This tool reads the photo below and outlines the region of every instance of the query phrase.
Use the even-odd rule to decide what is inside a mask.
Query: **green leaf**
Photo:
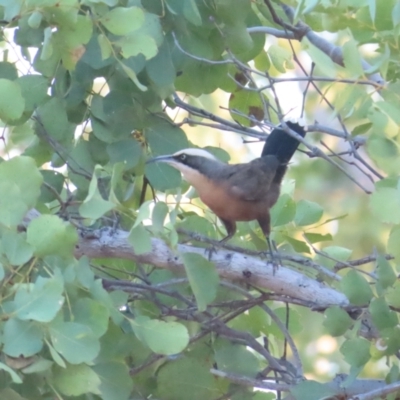
[[[22,372],[25,374],[31,374],[38,373],[50,370],[54,363],[52,361],[45,359],[39,358],[27,367],[23,368]]]
[[[284,225],[292,221],[295,216],[296,210],[296,204],[291,197],[287,194],[282,194],[284,195],[280,196],[276,204],[272,207],[271,212],[271,226],[279,226]]]
[[[174,66],[170,49],[168,43],[165,41],[158,50],[158,52],[155,57],[151,59],[147,62],[145,67],[150,79],[158,86],[166,86],[171,85],[174,83],[176,76],[176,70]]]
[[[296,252],[301,252],[311,254],[310,249],[306,242],[302,241],[303,240],[298,240],[286,235],[283,235],[283,236],[287,242],[291,245]]]
[[[270,59],[265,51],[262,51],[254,60],[256,68],[260,71],[268,71],[271,65],[271,63]]]
[[[217,381],[209,372],[209,366],[194,358],[189,358],[183,357],[165,364],[158,370],[157,389],[158,397],[167,400],[188,400],[188,393],[190,393],[190,400],[216,399],[222,395],[221,391],[218,387]]]
[[[371,315],[372,321],[378,330],[382,330],[388,328],[392,328],[396,326],[398,322],[397,314],[393,311],[391,311],[389,307],[384,298],[379,298],[377,299],[373,299],[370,304],[369,309]]]
[[[3,370],[9,373],[13,382],[17,384],[21,384],[22,382],[22,380],[16,372],[6,365],[0,362],[0,370]]]
[[[136,140],[130,138],[111,143],[107,145],[107,152],[110,158],[110,162],[114,163],[123,162],[126,169],[130,169],[135,167],[139,163],[142,153],[142,149],[140,145]]]
[[[386,295],[386,299],[388,303],[391,307],[400,308],[400,283],[396,281],[396,283],[393,287],[389,287],[387,290]]]
[[[145,137],[151,149],[153,156],[172,154],[179,150],[189,147],[189,143],[185,133],[182,129],[166,121],[158,120],[154,120],[151,125],[144,130]],[[151,164],[146,167],[152,166]]]
[[[59,255],[63,257],[70,257],[73,253],[76,244],[78,240],[78,236],[76,230],[69,222],[65,222],[55,215],[41,215],[30,223],[27,229],[27,241],[34,249],[35,255],[41,257],[48,255]]]
[[[126,74],[139,89],[144,92],[148,90],[147,87],[140,83],[134,70],[127,65],[123,62],[118,60],[121,67]]]
[[[335,337],[343,335],[351,326],[353,323],[353,321],[346,311],[337,306],[328,308],[325,312],[325,319],[323,323],[324,326],[328,331],[330,335]]]
[[[29,17],[28,22],[28,24],[32,29],[36,29],[40,27],[42,21],[43,15],[42,13],[38,11],[34,11]]]
[[[23,234],[11,231],[6,231],[3,235],[1,243],[2,245],[3,251],[11,265],[21,265],[27,262],[33,255],[33,248],[26,241],[25,235]]]
[[[277,45],[271,45],[267,51],[269,57],[273,65],[278,71],[282,73],[286,73],[288,69],[293,69],[292,58],[292,52],[287,49]]]
[[[380,286],[384,289],[385,289],[391,286],[396,282],[397,278],[397,276],[388,260],[383,256],[379,255],[377,259],[377,272],[378,282]]]
[[[355,41],[351,39],[342,46],[344,63],[347,70],[353,78],[358,78],[363,76],[364,72],[362,66],[361,59],[358,48]]]
[[[99,190],[98,185],[98,176],[103,167],[99,166],[96,166],[89,186],[88,195],[80,206],[79,208],[79,212],[82,217],[91,219],[95,220],[98,219],[108,212],[113,209],[115,205],[110,201],[104,200]]]
[[[207,309],[207,305],[211,303],[215,299],[219,283],[219,276],[213,263],[204,258],[200,254],[192,253],[184,253],[182,256],[187,276],[194,295],[196,299],[197,306],[199,311],[204,311]]]
[[[132,246],[134,250],[137,255],[148,253],[152,250],[152,246],[151,237],[146,228],[142,224],[132,228],[127,239]]]
[[[49,61],[49,60],[53,54],[53,40],[54,42],[53,36],[53,32],[51,27],[46,27],[44,30],[44,35],[43,46],[40,53],[40,60],[43,61]]]
[[[315,381],[308,380],[306,381],[302,381],[289,391],[294,396],[296,400],[301,400],[305,399],[310,400],[319,400],[326,399],[332,396],[335,396],[336,393],[326,385]]]
[[[190,21],[193,25],[197,26],[201,26],[202,22],[201,16],[197,7],[195,0],[187,0],[183,2],[183,11],[184,15],[188,21]]]
[[[127,8],[123,7],[116,7],[107,13],[102,17],[101,22],[110,32],[116,35],[125,35],[141,27],[145,19],[143,10],[138,7],[131,7]]]
[[[17,79],[16,82],[21,87],[21,91],[22,95],[25,100],[25,111],[29,112],[33,112],[35,109],[37,107],[43,103],[49,98],[47,93],[49,84],[48,80],[44,77],[39,75],[24,75]]]
[[[54,349],[64,357],[66,361],[72,364],[89,363],[93,361],[100,351],[100,343],[89,327],[80,323],[70,322],[57,322],[50,325],[50,335]]]
[[[63,144],[70,144],[73,138],[75,126],[69,122],[65,103],[61,98],[52,97],[51,99],[38,107],[37,111],[40,123],[37,124],[42,128],[36,130],[41,133],[43,128],[47,135]]]
[[[72,312],[74,316],[74,322],[80,323],[89,327],[97,338],[100,338],[107,331],[110,314],[106,306],[89,298],[82,298],[72,305]]]
[[[23,321],[13,318],[7,320],[4,326],[2,341],[4,345],[3,350],[6,355],[13,357],[30,357],[40,352],[43,346],[43,333],[39,326],[32,321]]]
[[[138,317],[130,321],[133,330],[136,336],[143,342],[147,344],[154,353],[165,355],[171,355],[179,353],[185,349],[189,342],[189,335],[186,327],[180,323],[171,321],[169,322],[165,322],[161,320],[150,319],[147,317]]]
[[[98,38],[98,43],[100,47],[101,51],[101,56],[103,60],[107,59],[110,57],[111,57],[113,49],[110,40],[103,34],[99,34],[97,40]]]
[[[296,214],[294,220],[297,226],[304,226],[313,224],[319,221],[321,218],[324,210],[319,204],[306,200],[300,200],[296,206]]]
[[[262,121],[264,118],[264,108],[261,96],[263,95],[257,92],[245,90],[239,90],[234,93],[232,93],[229,99],[229,106],[231,117],[236,121],[242,125],[248,127],[256,124],[250,120]],[[236,112],[233,111],[239,111],[239,114]]]
[[[333,268],[338,262],[347,262],[350,257],[352,253],[352,250],[343,247],[337,246],[327,246],[322,249],[322,254],[318,255],[314,261],[319,262],[329,268]],[[323,253],[325,253],[329,256],[325,257]]]
[[[218,369],[226,372],[255,378],[260,370],[260,362],[254,354],[247,350],[245,346],[240,345],[224,341],[222,344],[216,346],[215,355],[215,360],[218,366]]]
[[[341,282],[341,287],[344,293],[348,298],[351,304],[362,306],[368,304],[372,297],[373,297],[373,293],[368,282],[366,280],[360,273],[354,270],[351,270],[344,276]]]
[[[305,48],[310,56],[312,60],[317,66],[319,72],[325,76],[331,77],[333,76],[337,76],[337,72],[339,68],[332,60],[329,56],[324,53],[319,49],[312,44],[305,38],[302,42],[303,48]]]
[[[136,56],[142,54],[146,60],[153,58],[157,54],[158,50],[157,45],[154,39],[150,36],[143,34],[135,34],[126,36],[117,42],[117,43],[121,48],[123,58],[128,58]]]
[[[41,192],[40,201],[45,203],[49,203],[55,200],[59,200],[56,194],[60,195],[62,191],[65,180],[65,176],[62,174],[52,170],[42,170],[41,173],[44,179],[45,185],[42,185]]]
[[[40,189],[43,179],[33,159],[29,157],[19,156],[0,164],[0,222],[8,227],[18,225],[28,210],[35,206],[37,200],[40,194]]]
[[[166,190],[179,187],[182,181],[180,172],[171,166],[160,163],[160,164],[152,163],[146,165],[145,170],[145,174],[151,185],[155,190],[166,191]]]
[[[54,383],[57,389],[66,396],[79,396],[88,393],[101,394],[100,387],[101,381],[98,375],[87,365],[81,364],[79,365],[69,365],[65,368],[56,368],[54,372]]]
[[[353,367],[361,367],[365,365],[370,359],[370,343],[366,340],[362,338],[356,338],[352,339],[349,339],[344,342],[339,351],[344,355],[345,361]]]
[[[17,79],[18,77],[18,72],[16,67],[15,64],[9,63],[11,62],[6,62],[2,61],[1,63],[0,61],[0,78],[2,78],[13,81]]]
[[[384,187],[379,187],[370,197],[370,204],[372,211],[382,222],[396,224],[400,223],[400,190],[392,188]]]
[[[64,302],[63,291],[63,284],[59,277],[45,278],[39,276],[35,283],[20,285],[16,292],[14,300],[15,315],[22,320],[33,320],[41,322],[49,322],[54,319],[57,313],[61,308]]]
[[[400,245],[399,247],[400,239],[400,226],[394,226],[391,231],[388,242],[388,249],[389,253],[395,257],[397,263],[400,261]]]
[[[133,386],[133,382],[129,374],[129,370],[125,363],[115,361],[111,361],[106,363],[98,364],[92,368],[100,378],[101,382],[100,389],[102,400],[129,400]]]
[[[168,206],[163,202],[158,201],[155,205],[153,209],[152,216],[152,225],[154,229],[158,232],[162,232],[164,226],[165,220],[169,212]]]
[[[0,93],[4,94],[0,98],[0,119],[7,123],[12,123],[13,120],[17,120],[21,117],[23,112],[25,108],[25,101],[22,95],[21,87],[15,81],[11,81],[7,79],[0,79]]]
[[[315,244],[313,243],[318,243],[326,241],[331,241],[333,238],[331,234],[321,234],[317,233],[305,232],[304,235],[310,243]]]

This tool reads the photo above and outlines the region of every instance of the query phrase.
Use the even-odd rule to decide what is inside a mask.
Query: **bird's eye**
[[[181,161],[185,161],[187,157],[187,155],[185,154],[181,154],[179,157],[179,158]]]

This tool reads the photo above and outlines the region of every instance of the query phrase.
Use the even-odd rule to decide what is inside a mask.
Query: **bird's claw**
[[[211,245],[211,246],[205,249],[205,253],[207,256],[208,261],[211,261],[213,253],[217,253],[218,249],[215,245]]]

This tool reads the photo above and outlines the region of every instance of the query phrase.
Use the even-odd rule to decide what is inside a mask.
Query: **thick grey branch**
[[[224,250],[220,250],[211,257],[221,277],[231,281],[238,281],[249,284],[297,299],[303,300],[322,308],[332,305],[345,306],[349,304],[347,298],[341,293],[298,272],[282,266],[274,273],[273,266],[265,260]],[[179,245],[174,253],[161,239],[152,238],[152,250],[144,254],[136,254],[127,239],[129,233],[119,230],[103,229],[97,231],[89,237],[81,237],[75,251],[75,256],[80,257],[85,255],[91,258],[111,257],[128,259],[179,272],[184,272],[184,266],[179,254],[191,252],[206,256],[204,249],[185,245]]]

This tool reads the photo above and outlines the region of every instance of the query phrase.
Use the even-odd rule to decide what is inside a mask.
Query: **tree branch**
[[[298,272],[282,266],[274,273],[273,265],[265,260],[220,249],[212,258],[220,276],[231,281],[238,281],[294,298],[309,302],[319,308],[334,305],[345,306],[349,304],[347,298],[341,293]],[[163,240],[152,238],[152,250],[144,254],[136,254],[127,239],[128,233],[120,230],[102,229],[92,233],[89,238],[82,234],[75,251],[75,257],[87,256],[91,258],[100,258],[107,257],[128,259],[153,265],[160,268],[165,268],[177,272],[184,272],[184,266],[179,254],[190,252],[205,255],[205,249],[186,245],[178,245],[176,253],[171,250]]]

